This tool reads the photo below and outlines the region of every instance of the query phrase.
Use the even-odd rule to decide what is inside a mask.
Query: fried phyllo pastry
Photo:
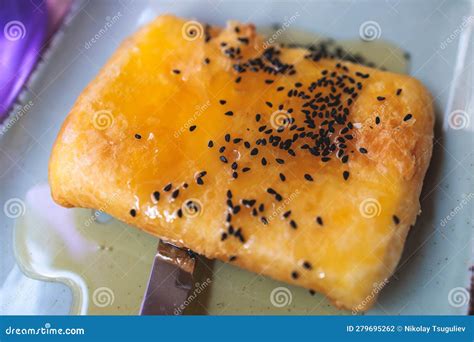
[[[223,29],[167,15],[159,17],[126,40],[79,97],[64,123],[53,149],[49,167],[49,179],[54,200],[65,207],[98,208],[123,221],[161,238],[211,258],[216,258],[273,278],[323,293],[339,307],[360,311],[370,309],[381,287],[392,274],[400,258],[407,233],[420,211],[419,196],[431,155],[434,117],[430,95],[420,82],[410,77],[329,58],[316,49],[292,48],[269,44],[257,34],[253,25],[231,22]]]

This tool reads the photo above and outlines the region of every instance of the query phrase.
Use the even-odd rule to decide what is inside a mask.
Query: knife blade
[[[180,314],[182,310],[176,310],[186,301],[189,292],[193,287],[193,277],[196,261],[193,253],[188,250],[182,249],[164,241],[160,240],[158,244],[157,252],[155,256],[147,287],[141,307],[140,311],[140,315],[171,315]]]

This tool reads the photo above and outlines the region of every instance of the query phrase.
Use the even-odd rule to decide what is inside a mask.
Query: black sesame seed
[[[201,177],[197,177],[199,178],[196,178],[196,183],[199,185],[203,185],[204,183]]]
[[[223,232],[221,235],[221,241],[222,241],[226,240],[228,236],[227,233]]]
[[[159,201],[160,197],[160,193],[159,191],[155,191],[154,193],[153,191],[153,196],[156,201]]]
[[[224,156],[220,156],[219,159],[224,163],[228,163],[228,161],[226,157]]]
[[[295,221],[293,220],[290,221],[290,225],[293,229],[297,229],[297,225]]]
[[[283,214],[284,219],[285,218],[288,218],[291,214],[291,210],[289,210]]]
[[[212,148],[214,144],[212,140],[209,140],[208,145],[209,148]]]
[[[139,134],[135,134],[135,138],[139,140],[140,139],[143,137]]]
[[[286,179],[285,175],[282,173],[280,173],[279,176],[282,182],[283,180],[283,183]]]
[[[181,207],[179,210],[178,208],[177,215],[180,219],[181,217],[182,219],[183,213]]]
[[[285,162],[283,159],[277,158],[275,159],[278,164],[284,164]]]
[[[204,61],[205,64],[209,64],[210,63],[210,59],[209,58],[205,58]]]
[[[375,122],[377,125],[380,124],[380,117],[377,116],[375,119]]]
[[[244,171],[244,173],[249,171],[252,170],[248,167],[244,167],[242,170],[243,173]]]
[[[349,177],[350,173],[348,171],[344,171],[343,174],[344,181],[345,179],[346,181]]]
[[[269,224],[268,223],[268,221],[266,217],[262,216],[261,218],[261,222],[265,225]]]
[[[172,194],[172,198],[174,199],[178,197],[179,193],[179,189],[177,189],[173,191]]]
[[[311,181],[312,182],[313,181],[313,177],[310,175],[309,174],[305,174],[304,177],[307,181]]]
[[[323,225],[323,221],[321,217],[319,215],[316,219],[316,222],[320,225],[322,226]]]
[[[271,102],[267,101],[265,102],[268,107],[272,108],[273,106],[273,104]]]
[[[395,215],[393,215],[393,220],[396,225],[398,225],[400,223],[400,219]]]
[[[237,256],[230,256],[229,259],[230,262],[232,262],[236,260],[237,258]]]
[[[310,262],[306,261],[303,262],[303,267],[308,270],[311,270],[312,268],[312,266]]]
[[[293,271],[291,274],[291,277],[294,279],[298,279],[299,275],[297,271]]]
[[[238,177],[238,173],[234,171],[232,174],[232,177],[235,179],[239,178]]]
[[[267,165],[267,161],[266,158],[262,157],[261,162],[263,166],[266,166]]]
[[[258,149],[257,148],[253,148],[250,153],[252,156],[259,154],[258,153]]]
[[[380,101],[384,101],[385,99],[385,97],[381,96],[377,96],[377,100]]]
[[[233,111],[228,111],[224,113],[226,116],[233,116]]]
[[[226,134],[224,137],[224,138],[226,142],[230,142],[230,137],[231,139],[230,134]]]
[[[173,73],[178,74],[182,73],[181,72],[181,71],[177,69],[173,69]]]
[[[166,192],[170,191],[172,187],[172,183],[170,183],[166,185],[163,190]]]
[[[399,96],[401,94],[402,90],[400,87],[398,90],[397,88],[396,95]]]
[[[130,211],[130,215],[133,217],[137,216],[136,215],[136,210],[135,209],[131,209]]]
[[[193,125],[189,127],[189,129],[192,133],[196,128],[198,126],[195,125]]]
[[[280,91],[284,90],[284,87],[282,86],[280,86],[275,90]]]
[[[222,146],[219,148],[219,152],[222,153],[225,151],[226,147],[224,146]]]
[[[412,114],[406,114],[403,120],[403,121],[407,121],[411,119],[412,118]]]
[[[235,83],[240,83],[240,82],[242,78],[240,76],[235,79]]]
[[[364,154],[368,153],[367,149],[366,149],[362,147],[362,148],[359,149],[360,153]]]
[[[222,105],[226,104],[226,100],[221,99],[220,101],[219,99],[219,103]]]
[[[231,199],[232,198],[232,194],[231,190],[227,190],[227,194],[226,192],[227,198]]]
[[[256,114],[255,118],[256,122],[259,122],[261,118],[261,115],[260,114]]]

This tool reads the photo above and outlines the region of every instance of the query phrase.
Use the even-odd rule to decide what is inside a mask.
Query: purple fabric
[[[36,0],[0,0],[0,116],[0,123],[4,120],[8,112],[11,108],[18,94],[34,67],[39,57],[42,47],[46,40],[48,25],[48,14],[47,7],[44,1]]]

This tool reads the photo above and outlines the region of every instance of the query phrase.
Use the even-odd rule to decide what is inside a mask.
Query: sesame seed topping
[[[228,161],[226,157],[221,155],[219,158],[223,163],[228,163]]]
[[[401,94],[402,90],[400,87],[398,90],[397,88],[396,95],[399,96]]]
[[[311,181],[312,182],[313,181],[313,177],[310,175],[309,174],[305,174],[304,177],[307,181]]]
[[[384,101],[385,99],[385,97],[381,96],[377,96],[377,100],[380,101]]]
[[[403,120],[403,121],[407,121],[411,119],[412,118],[412,114],[406,114]]]
[[[139,134],[135,134],[135,138],[139,140],[143,137]]]
[[[189,127],[189,129],[192,133],[197,127],[196,125],[193,125]]]
[[[343,171],[343,176],[344,180],[347,180],[348,179],[350,175],[349,171]]]
[[[209,140],[208,145],[209,148],[212,148],[214,145],[213,141],[211,140]]]
[[[233,116],[234,112],[233,114],[233,111],[228,111],[224,113],[226,116]]]
[[[297,229],[297,225],[295,221],[293,220],[290,221],[290,225],[293,229]]]
[[[367,149],[366,149],[362,147],[359,149],[360,153],[364,154],[368,153]]]
[[[135,209],[131,209],[130,211],[130,215],[133,217],[137,216],[135,215],[137,214]]]
[[[153,191],[153,196],[156,201],[159,201],[160,197],[160,193],[159,191],[155,191],[154,193]]]
[[[291,277],[294,279],[298,279],[299,275],[300,274],[296,271],[294,271],[291,273]]]
[[[303,262],[303,267],[308,270],[311,270],[312,268],[312,266],[310,262],[306,261]]]
[[[244,167],[242,170],[243,173],[244,171],[244,173],[249,171],[252,170],[248,167]]]
[[[286,176],[282,173],[280,173],[279,176],[282,182],[283,180],[283,183],[286,179]]]
[[[393,220],[396,225],[398,225],[400,223],[400,219],[395,215],[393,215]]]
[[[221,99],[220,101],[219,99],[219,103],[222,105],[225,105],[226,104],[226,100]]]
[[[170,191],[172,187],[172,183],[170,183],[166,185],[163,189],[165,192],[169,192]]]
[[[181,72],[181,71],[177,69],[173,69],[173,73],[176,74],[180,74]]]
[[[316,219],[316,221],[319,225],[323,226],[323,221],[321,217],[319,215]]]
[[[377,125],[380,124],[380,118],[378,115],[375,119],[375,122]]]
[[[172,194],[172,198],[175,199],[178,197],[179,193],[179,189],[177,189],[173,191]]]

